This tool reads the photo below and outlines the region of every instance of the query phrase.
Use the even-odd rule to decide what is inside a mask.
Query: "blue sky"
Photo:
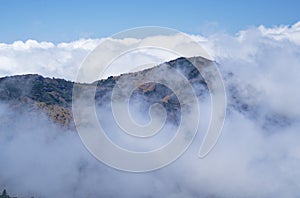
[[[0,42],[10,43],[16,40],[21,40],[34,39],[39,41],[66,42],[82,38],[95,38],[108,36],[122,30],[134,27],[151,25],[168,27],[177,29],[184,32],[195,34],[208,34],[218,31],[222,31],[233,34],[242,29],[263,24],[270,27],[283,24],[287,25],[291,25],[300,20],[300,1],[287,0],[283,1],[264,1],[260,0],[235,1],[231,0],[225,1],[194,1],[190,0],[180,1],[160,1],[156,0],[146,1],[94,1],[90,0],[86,1],[69,1],[63,0],[59,1],[51,0],[47,1],[19,0],[0,0]]]

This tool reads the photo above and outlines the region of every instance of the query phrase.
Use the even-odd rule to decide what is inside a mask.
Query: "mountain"
[[[51,120],[61,126],[74,129],[72,113],[72,94],[74,82],[56,78],[46,78],[37,74],[26,74],[0,78],[0,102],[8,104],[11,108],[19,110],[32,111],[38,110],[47,114]],[[202,57],[198,57],[186,58],[183,57],[158,65],[152,68],[137,72],[124,74],[117,76],[112,76],[108,78],[91,83],[78,83],[84,88],[96,85],[95,102],[96,106],[109,106],[110,104],[112,91],[117,82],[129,82],[142,80],[146,76],[154,81],[158,78],[164,78],[172,80],[165,68],[168,66],[175,69],[187,78],[190,85],[194,88],[195,92],[199,99],[207,96],[209,86],[199,73],[200,70],[216,63]],[[227,103],[228,107],[227,109],[228,113],[234,110],[243,114],[247,117],[260,123],[261,126],[269,131],[290,125],[293,120],[285,115],[271,111],[263,112],[258,109],[264,109],[255,95],[260,94],[250,85],[237,84],[237,80],[232,72],[222,74],[226,87]],[[147,112],[151,104],[158,103],[165,107],[167,111],[167,120],[178,124],[180,117],[180,105],[178,99],[171,89],[162,84],[150,82],[145,84],[137,84],[135,90],[132,94],[131,99],[139,98],[141,111]]]
[[[72,105],[72,93],[74,82],[56,78],[46,78],[37,74],[26,74],[0,78],[0,102],[8,103],[12,108],[21,109],[21,110],[25,107],[34,110],[39,110],[46,113],[50,119],[64,127],[73,127],[73,121],[71,109]],[[143,78],[143,76],[149,75],[155,79],[157,75],[161,75],[161,72],[167,65],[177,70],[187,78],[196,91],[197,95],[200,96],[207,92],[207,85],[197,69],[193,66],[192,62],[203,67],[208,66],[214,62],[201,57],[185,58],[182,57],[143,71],[125,74],[118,76],[112,76],[106,79],[97,81],[91,84],[81,83],[84,88],[92,85],[97,84],[95,98],[96,104],[101,105],[109,103],[112,91],[117,82],[122,78],[122,80],[129,81],[134,77],[138,77]],[[164,85],[150,82],[145,84],[138,85],[136,90],[134,91],[133,96],[142,96],[145,110],[153,103],[158,103],[164,106],[167,110],[169,120],[178,121],[180,113],[180,105],[178,99],[169,88]]]

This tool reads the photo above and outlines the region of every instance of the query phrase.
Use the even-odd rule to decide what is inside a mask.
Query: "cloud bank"
[[[67,43],[61,43],[55,44],[51,42],[39,42],[34,40],[20,41],[16,41],[10,44],[4,43],[0,43],[0,76],[6,76],[19,74],[36,73],[49,77],[58,77],[70,80],[75,80],[78,69],[85,57],[100,43],[106,38],[101,39],[82,39]],[[300,45],[300,22],[290,26],[285,25],[269,28],[264,26],[240,31],[237,35],[216,34],[205,37],[197,35],[190,35],[195,41],[199,42],[202,46],[213,59],[234,57],[236,59],[245,60],[249,60],[254,53],[259,50],[257,45],[259,40],[270,43],[268,45],[278,45],[285,42],[291,45]],[[119,48],[123,46],[134,46],[137,42],[142,42],[146,43],[153,40],[158,42],[163,42],[163,37],[147,37],[149,38],[139,39],[128,38],[122,39],[111,39],[108,46],[111,50],[115,48]],[[125,62],[122,67],[118,67],[115,71],[111,71],[107,76],[112,75],[116,75],[130,71],[130,65]],[[167,54],[163,56],[166,61],[179,57],[173,54]],[[151,60],[158,60],[155,56],[155,52],[151,52]],[[177,42],[172,45],[183,45],[184,43],[174,39]],[[199,55],[199,52],[194,52],[195,55]],[[242,45],[242,50],[238,47]],[[132,59],[127,61],[132,63]],[[252,43],[253,40],[257,43]],[[161,52],[159,52],[161,57]]]

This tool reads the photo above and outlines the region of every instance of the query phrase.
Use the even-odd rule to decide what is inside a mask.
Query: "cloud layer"
[[[49,42],[39,42],[34,40],[20,41],[16,41],[10,44],[0,43],[0,76],[15,75],[19,74],[36,73],[50,77],[58,77],[71,80],[75,80],[78,69],[86,56],[100,43],[106,38],[101,39],[82,39],[67,43],[60,43],[56,44]],[[233,36],[224,34],[215,34],[207,37],[203,37],[198,35],[190,35],[192,39],[200,43],[210,56],[214,58],[231,58],[249,61],[256,51],[261,49],[257,46],[258,42],[263,40],[269,45],[280,45],[280,43],[286,43],[286,45],[300,45],[300,22],[290,26],[282,26],[270,28],[262,26],[255,28],[240,31],[237,35]],[[134,46],[137,42],[142,42],[146,43],[154,40],[158,43],[163,42],[163,37],[150,37],[143,39],[111,39],[108,43],[110,49],[119,48],[122,46]],[[130,64],[123,63],[123,66],[111,71],[109,75],[115,75],[130,71]],[[178,57],[178,55],[163,55],[165,61]],[[185,44],[183,39],[181,44],[179,39],[175,40],[174,46]],[[151,52],[152,59],[156,61],[155,52]],[[197,51],[193,54],[197,55]],[[129,61],[132,63],[132,59]]]

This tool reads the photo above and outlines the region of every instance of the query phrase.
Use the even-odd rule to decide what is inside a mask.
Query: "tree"
[[[0,197],[1,198],[10,198],[7,194],[7,193],[6,189],[4,189],[1,196]]]
[[[2,196],[7,196],[7,193],[5,188],[2,193]]]

